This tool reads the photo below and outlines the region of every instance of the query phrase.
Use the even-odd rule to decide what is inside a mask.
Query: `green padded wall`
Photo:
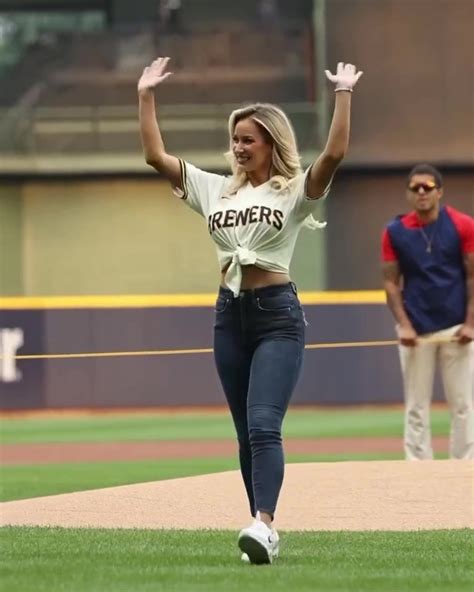
[[[167,184],[157,179],[143,180],[108,179],[96,181],[87,180],[28,184],[24,191],[24,212],[27,237],[25,252],[25,295],[102,294],[143,294],[206,291],[214,289],[217,281],[217,265],[205,224],[178,199],[173,198]]]
[[[10,184],[0,185],[0,295],[9,296],[14,296],[23,295],[22,264],[22,210],[21,189],[19,185]]]
[[[204,220],[171,194],[168,184],[155,177],[142,179],[121,179],[115,178],[68,180],[37,180],[0,186],[1,239],[0,244],[1,294],[33,296],[60,295],[154,294],[214,292],[219,282],[219,274],[214,246],[208,234]],[[324,289],[324,251],[325,231],[302,230],[290,272],[301,290]]]

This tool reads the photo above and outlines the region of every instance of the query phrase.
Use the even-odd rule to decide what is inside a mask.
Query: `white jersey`
[[[180,159],[183,192],[175,191],[191,208],[206,218],[209,232],[216,245],[219,264],[221,270],[227,269],[225,276],[225,284],[237,298],[239,294],[242,276],[241,265],[254,265],[268,271],[287,274],[299,231],[305,220],[315,209],[319,199],[305,197],[306,173],[300,173],[288,182],[288,187],[281,190],[272,189],[270,180],[254,188],[249,181],[231,196],[227,191],[231,181],[231,177],[206,172]],[[329,191],[328,187],[321,197],[326,197]]]

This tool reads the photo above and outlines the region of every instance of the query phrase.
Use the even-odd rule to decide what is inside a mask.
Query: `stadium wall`
[[[181,296],[183,306],[169,305],[177,298],[154,297],[137,304],[133,297],[115,299],[116,307],[110,305],[110,298],[92,300],[56,299],[30,299],[28,308],[14,308],[20,303],[13,298],[0,313],[0,327],[21,330],[24,344],[16,353],[21,356],[72,354],[62,359],[16,359],[16,378],[7,382],[0,358],[0,405],[2,409],[140,407],[220,405],[225,403],[214,367],[212,351],[213,296],[189,297],[205,303],[190,307]],[[396,346],[367,343],[394,339],[393,325],[381,292],[353,293],[303,293],[301,295],[308,323],[306,340],[309,347],[306,352],[304,370],[293,399],[294,404],[324,404],[401,403],[402,391]],[[79,358],[78,354],[104,353],[123,352],[120,356]],[[158,355],[129,356],[125,352],[151,351],[166,352]],[[363,347],[355,347],[354,342],[362,343]],[[0,331],[0,350],[3,338]]]
[[[122,178],[118,177],[94,179],[28,180],[0,184],[0,296],[25,296],[135,294],[214,293],[218,282],[218,268],[214,249],[203,220],[177,199],[173,198],[167,184],[154,177]],[[317,217],[329,221],[326,230],[313,232],[304,230],[300,233],[291,270],[292,276],[301,291],[381,289],[380,260],[380,238],[383,227],[392,217],[407,210],[405,187],[408,169],[390,170],[342,169],[337,173],[329,198],[317,213]],[[472,168],[443,169],[445,184],[445,202],[469,214],[474,215],[474,172]]]
[[[172,195],[168,184],[156,177],[134,178],[104,177],[98,179],[26,180],[0,185],[0,211],[2,223],[2,240],[5,244],[0,253],[2,277],[0,296],[16,296],[111,294],[155,294],[212,292],[217,288],[219,273],[214,247],[209,237],[205,221]],[[324,233],[306,231],[301,234],[296,251],[293,268],[294,278],[303,290],[317,290],[325,288],[324,251]]]
[[[21,187],[13,183],[0,184],[0,295],[10,296],[23,294],[22,274],[23,262],[22,241],[23,233]]]
[[[350,156],[351,162],[378,165],[428,161],[447,164],[473,164],[474,110],[473,92],[474,64],[472,57],[472,24],[474,17],[474,3],[469,0],[382,0],[327,0],[326,5],[327,64],[333,68],[340,61],[350,61],[366,72],[354,96]]]

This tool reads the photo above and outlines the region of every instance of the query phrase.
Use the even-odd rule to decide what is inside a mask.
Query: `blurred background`
[[[406,210],[405,178],[412,165],[426,161],[439,167],[444,175],[446,201],[465,212],[474,215],[474,55],[473,46],[474,4],[473,0],[242,0],[235,2],[205,0],[0,0],[0,354],[0,404],[5,408],[21,408],[224,403],[209,353],[135,358],[14,360],[14,354],[35,354],[211,348],[212,341],[212,304],[218,280],[217,259],[204,222],[171,196],[169,187],[143,160],[138,132],[136,84],[143,67],[158,55],[168,55],[173,76],[157,92],[161,126],[167,150],[209,171],[226,172],[227,118],[231,110],[244,102],[265,101],[282,105],[294,124],[304,167],[314,160],[324,145],[333,106],[333,93],[324,76],[326,67],[334,71],[338,61],[352,62],[365,72],[354,94],[350,152],[336,177],[330,197],[317,216],[329,222],[324,232],[301,232],[291,272],[302,293],[309,321],[308,342],[350,342],[393,339],[393,325],[380,290],[380,238],[383,227],[393,216]],[[397,356],[394,348],[313,350],[294,399],[298,403],[400,402],[402,397]]]

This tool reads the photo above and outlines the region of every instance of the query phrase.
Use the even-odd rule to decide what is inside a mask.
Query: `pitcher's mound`
[[[276,519],[277,528],[288,530],[401,530],[474,528],[473,493],[474,464],[470,461],[425,461],[421,462],[385,461],[377,462],[306,463],[287,465],[284,486],[281,493]],[[233,471],[222,473],[132,485],[3,503],[0,525],[22,525],[105,528],[176,529],[239,529],[250,521],[240,473]]]

